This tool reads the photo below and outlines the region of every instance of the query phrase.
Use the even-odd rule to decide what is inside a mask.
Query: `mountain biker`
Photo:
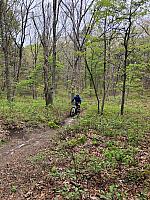
[[[76,96],[75,95],[71,102],[73,103],[75,100],[75,104],[77,107],[80,103],[81,105],[81,98],[78,93]]]

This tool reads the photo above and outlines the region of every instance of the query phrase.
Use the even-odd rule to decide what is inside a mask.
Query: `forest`
[[[0,0],[0,199],[5,200],[105,200],[150,200],[150,0]],[[78,94],[81,102],[75,102]]]

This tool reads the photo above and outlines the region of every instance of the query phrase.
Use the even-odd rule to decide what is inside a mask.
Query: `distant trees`
[[[140,1],[142,0],[137,1],[131,0],[130,2],[126,1],[122,1],[121,4],[122,5],[119,10],[121,11],[117,14],[120,16],[118,17],[122,19],[121,23],[121,27],[119,30],[121,35],[123,39],[124,55],[122,71],[122,77],[123,81],[122,90],[121,107],[121,111],[120,112],[122,116],[124,113],[125,98],[126,90],[127,71],[127,66],[130,64],[129,57],[130,52],[131,54],[132,48],[130,45],[130,41],[134,36],[133,27],[134,29],[134,24],[137,19],[137,17],[141,17],[140,16],[143,12],[145,8],[145,2],[147,1]],[[130,51],[129,48],[129,46],[130,47]]]
[[[79,92],[83,86],[82,81],[82,77],[83,69],[84,69],[82,60],[84,49],[84,47],[86,40],[87,35],[91,33],[95,21],[94,18],[94,12],[95,12],[93,8],[94,2],[94,0],[90,1],[82,0],[76,1],[72,0],[70,1],[66,0],[62,0],[62,9],[65,14],[67,17],[67,21],[66,25],[69,25],[66,27],[67,37],[72,42],[72,46],[73,50],[72,52],[73,56],[70,59],[69,63],[71,64],[72,68],[71,80],[71,84],[74,89],[75,90]],[[89,12],[93,10],[93,14]]]
[[[32,17],[34,25],[39,36],[43,49],[44,65],[43,64],[44,78],[44,90],[46,106],[50,105],[48,104],[53,104],[53,95],[55,92],[55,84],[56,68],[57,62],[56,64],[57,59],[56,55],[57,35],[57,26],[61,1],[62,0],[53,0],[53,4],[51,6],[51,3],[47,3],[43,0],[42,0],[41,7],[42,12],[40,16],[36,17],[36,13],[34,13]]]
[[[19,81],[20,76],[20,72],[22,65],[23,52],[24,46],[25,41],[27,33],[27,27],[29,26],[28,21],[29,23],[29,16],[32,11],[35,0],[30,0],[28,1],[23,0],[14,2],[14,6],[13,10],[14,14],[16,17],[18,23],[19,23],[17,27],[15,26],[16,27],[14,31],[10,31],[12,38],[18,50],[18,61],[16,64],[14,74],[14,81],[13,96],[15,96],[16,88],[16,86]],[[14,25],[13,21],[12,23],[12,27]],[[19,29],[18,27],[19,25]]]
[[[120,114],[124,115],[125,99],[134,84],[133,92],[137,83],[148,87],[148,76],[142,77],[141,73],[149,73],[149,49],[148,45],[149,37],[149,24],[147,20],[147,9],[150,1],[142,0],[121,1],[117,0],[113,1],[99,0],[57,0],[49,1],[43,0],[38,3],[35,0],[7,1],[0,0],[0,51],[1,59],[0,64],[1,66],[0,71],[2,78],[1,87],[5,89],[6,95],[9,102],[21,91],[22,82],[26,86],[29,92],[36,100],[38,93],[38,86],[40,86],[40,93],[43,90],[46,106],[53,104],[55,95],[57,95],[57,89],[64,88],[71,93],[83,91],[91,97],[93,90],[97,100],[98,112],[103,114],[105,109],[105,102],[108,96],[114,96],[121,95],[121,103]],[[135,69],[137,79],[133,73]],[[30,43],[29,47],[26,43]]]
[[[100,29],[99,34],[100,32],[100,37],[103,36],[104,46],[104,51],[103,56],[104,64],[103,62],[104,67],[103,72],[103,94],[101,106],[101,114],[103,114],[104,108],[105,99],[107,90],[106,89],[106,82],[109,87],[109,76],[105,73],[109,73],[109,69],[107,69],[107,64],[112,65],[113,69],[115,65],[110,63],[110,53],[111,49],[107,47],[111,46],[110,45],[109,43],[111,40],[111,43],[117,42],[117,47],[121,48],[122,43],[123,45],[124,50],[121,50],[123,54],[123,56],[121,55],[120,57],[122,60],[121,66],[118,72],[121,73],[122,84],[122,88],[121,90],[122,94],[121,103],[121,108],[120,112],[122,116],[124,112],[125,99],[126,91],[127,71],[127,67],[130,63],[130,61],[129,57],[133,49],[131,45],[130,40],[134,38],[136,35],[134,31],[135,27],[135,21],[136,23],[138,17],[142,16],[145,12],[148,1],[133,1],[135,0],[127,1],[103,1],[99,0],[101,1],[97,1],[97,10],[96,19],[100,22],[99,25]],[[107,20],[108,17],[108,22]]]
[[[51,54],[51,45],[50,40],[52,32],[52,27],[51,20],[52,22],[51,13],[51,4],[49,3],[47,4],[46,5],[44,0],[42,0],[41,6],[40,8],[42,12],[41,16],[35,17],[36,15],[36,13],[32,16],[33,22],[39,36],[43,49],[43,55],[44,61],[43,65],[44,79],[44,90],[45,100],[47,107],[53,101],[52,97],[52,93],[51,76],[51,68],[49,60],[49,58]]]
[[[1,42],[4,56],[5,64],[6,85],[7,91],[7,98],[10,102],[14,97],[16,88],[16,83],[19,82],[20,71],[22,62],[23,52],[23,46],[25,41],[26,35],[26,31],[28,20],[28,18],[32,4],[33,4],[34,0],[30,1],[25,1],[21,0],[23,1],[1,1],[1,18],[0,26],[1,34]],[[13,69],[15,71],[12,73]],[[17,57],[18,59],[15,58]],[[12,76],[13,73],[13,78]]]

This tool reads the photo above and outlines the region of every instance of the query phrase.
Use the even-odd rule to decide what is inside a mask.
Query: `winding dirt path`
[[[7,143],[3,145],[2,146],[0,149],[0,167],[10,163],[12,162],[12,158],[14,161],[14,159],[19,158],[19,161],[22,157],[23,159],[27,156],[29,156],[33,154],[36,150],[40,150],[48,146],[60,130],[61,129],[54,130],[55,129],[50,129],[45,131],[41,130],[39,131],[38,129],[36,130],[30,134],[23,135],[21,138],[16,137],[12,139]],[[63,123],[63,127],[60,129],[64,128],[64,126],[68,126],[72,124],[74,121],[74,119],[72,118],[67,118]]]
[[[53,139],[56,137],[60,130],[74,123],[76,121],[75,120],[71,118],[67,118],[64,122],[62,127],[56,130],[51,129],[46,131],[38,130],[38,129],[31,133],[26,135],[21,138],[12,138],[9,142],[5,144],[0,147],[0,200],[9,200],[14,199],[12,200],[33,199],[43,199],[38,197],[34,198],[27,195],[25,197],[24,194],[28,194],[28,190],[32,187],[30,186],[33,185],[33,181],[31,181],[32,177],[32,175],[36,177],[39,176],[40,179],[40,174],[38,174],[38,170],[37,168],[35,173],[34,175],[35,166],[31,166],[31,163],[27,162],[29,158],[36,155],[41,152],[52,147]],[[41,173],[41,170],[39,170],[39,173]],[[25,187],[25,189],[23,185],[27,185]]]

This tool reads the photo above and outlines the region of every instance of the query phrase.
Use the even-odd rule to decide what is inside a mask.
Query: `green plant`
[[[6,140],[2,139],[0,139],[0,146],[6,143]]]
[[[131,164],[135,164],[135,160],[134,158],[135,154],[137,151],[137,149],[131,148],[125,149],[114,146],[112,147],[111,147],[108,149],[104,150],[104,154],[106,158],[108,161],[113,163],[114,162],[122,163],[123,164],[127,165]]]
[[[148,200],[149,196],[148,198],[148,193],[144,191],[142,192],[140,192],[137,196],[138,199],[141,200]]]
[[[78,183],[77,185],[73,185],[72,183],[72,185],[67,182],[65,182],[63,186],[64,187],[62,187],[57,190],[57,194],[60,194],[63,198],[64,199],[73,200],[77,200],[81,199],[83,193],[84,193],[83,189],[78,186]]]
[[[139,183],[145,180],[147,173],[147,171],[143,171],[133,170],[129,170],[126,177],[125,178],[125,182],[126,182],[129,183],[127,182]]]
[[[25,122],[28,124],[32,124],[30,125],[43,123],[47,125],[48,125],[48,122],[53,122],[56,124],[50,124],[50,126],[58,127],[57,126],[56,122],[59,122],[63,120],[66,114],[66,113],[69,109],[68,99],[66,96],[62,97],[60,97],[60,96],[56,98],[53,106],[48,106],[50,107],[45,108],[45,103],[43,99],[39,97],[37,100],[33,100],[31,96],[27,96],[29,97],[16,97],[14,101],[10,103],[7,102],[7,100],[3,99],[0,100],[0,116],[9,122]]]
[[[54,177],[58,177],[58,179],[61,175],[61,174],[57,168],[56,166],[53,166],[50,171],[49,174],[50,175]]]
[[[50,128],[54,128],[55,129],[60,127],[53,121],[49,121],[48,124],[48,125]]]
[[[76,138],[70,139],[72,140],[67,141],[68,146],[70,147],[74,147],[78,145],[82,145],[87,141],[87,137],[84,135],[82,135]]]
[[[11,186],[11,191],[12,193],[16,193],[17,191],[17,187],[14,185]]]
[[[29,159],[32,163],[36,163],[40,161],[43,161],[46,157],[47,156],[43,154],[45,153],[38,153],[37,155],[33,156],[32,155]]]
[[[114,185],[109,186],[109,191],[108,192],[100,191],[101,195],[100,194],[100,198],[107,200],[115,200],[113,199],[117,200],[121,200],[125,199],[123,198],[125,195],[126,194],[122,195],[123,194],[119,191],[119,187],[117,185],[113,184]]]
[[[96,146],[99,144],[99,141],[97,137],[93,137],[92,140],[92,144]]]
[[[117,142],[115,141],[111,141],[113,140],[106,142],[107,147],[112,147],[117,145]]]
[[[74,181],[76,180],[76,178],[75,169],[73,168],[68,168],[70,169],[67,168],[64,173],[65,174],[63,174],[66,179],[68,179],[68,178]]]
[[[89,161],[87,163],[87,168],[88,170],[93,172],[96,173],[100,172],[103,168],[103,165],[101,159],[94,155],[93,156],[89,155]]]

